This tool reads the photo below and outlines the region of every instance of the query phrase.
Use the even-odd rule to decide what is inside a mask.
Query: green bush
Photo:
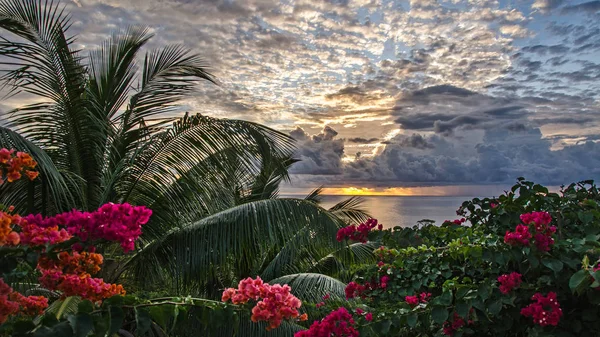
[[[463,203],[457,213],[471,224],[449,221],[438,227],[429,223],[411,228],[396,228],[370,233],[370,240],[381,240],[383,246],[376,251],[381,261],[375,265],[361,265],[357,271],[357,276],[347,289],[350,300],[343,305],[356,312],[357,307],[361,314],[355,314],[355,326],[362,336],[600,336],[600,324],[598,308],[600,298],[600,271],[595,271],[600,251],[600,197],[594,182],[588,181],[561,188],[560,193],[550,193],[546,187],[519,178],[518,183],[509,191],[495,199],[475,199]],[[535,323],[533,318],[524,315],[521,311],[535,301],[531,299],[538,292],[542,297],[554,292],[563,315],[557,314],[557,307],[551,308],[551,296],[537,308],[542,318],[555,315],[559,318],[556,327],[550,319]],[[552,217],[549,225],[523,224],[520,216],[532,212],[546,212]],[[514,232],[517,225],[532,235],[528,244],[507,244],[507,232]],[[516,287],[510,286],[501,291],[499,276],[520,273],[522,282]],[[319,309],[323,315],[333,306],[327,303]],[[432,295],[426,302],[419,300],[419,293]],[[363,319],[366,313],[372,313],[372,321]],[[550,250],[545,251],[544,241]]]

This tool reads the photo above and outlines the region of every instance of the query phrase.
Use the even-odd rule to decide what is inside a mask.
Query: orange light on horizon
[[[444,196],[450,194],[445,189],[438,186],[416,187],[392,187],[379,190],[375,188],[357,187],[349,186],[351,187],[327,188],[323,188],[323,195],[338,195],[361,196]]]

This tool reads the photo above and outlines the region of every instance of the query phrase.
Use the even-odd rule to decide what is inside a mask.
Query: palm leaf
[[[76,313],[78,309],[78,305],[82,302],[81,298],[77,296],[73,296],[58,300],[49,305],[45,312],[46,313],[52,314],[58,319],[60,319],[67,315]]]
[[[83,101],[85,86],[85,69],[81,64],[81,59],[77,51],[70,50],[74,37],[66,35],[69,25],[69,16],[53,1],[38,1],[17,0],[0,2],[0,28],[19,36],[22,41],[10,41],[5,38],[0,38],[0,55],[5,56],[0,63],[10,69],[1,79],[5,84],[47,100],[45,104],[39,104],[16,110],[7,116],[8,126],[48,152],[57,167],[67,167],[70,172],[87,180],[91,178],[99,159],[93,152],[98,146],[98,131]],[[86,189],[84,193],[93,195],[94,190]],[[83,207],[87,203],[83,199]]]
[[[353,197],[343,200],[333,206],[329,209],[333,214],[352,223],[359,224],[367,220],[372,217],[367,211],[360,207],[364,203],[364,199],[360,197],[354,196]]]
[[[17,133],[5,127],[0,127],[0,147],[2,147],[30,153],[34,159],[38,162],[38,169],[40,173],[40,178],[46,186],[44,195],[40,195],[36,200],[45,204],[45,208],[40,205],[36,209],[44,210],[51,213],[69,210],[75,204],[77,199],[82,197],[82,192],[78,188],[78,183],[77,178],[67,173],[63,174],[55,165],[53,161],[46,152]],[[24,181],[11,184],[4,184],[0,186],[0,203],[7,205],[14,205],[17,211],[22,212],[28,211],[27,206],[27,199],[23,197],[28,187],[28,183]],[[42,194],[42,183],[36,182],[36,193]]]
[[[316,203],[319,204],[322,202],[323,198],[322,196],[323,188],[322,186],[319,187],[311,191],[305,198],[305,200],[308,200]]]
[[[286,284],[290,286],[294,295],[303,301],[306,301],[314,303],[320,302],[324,296],[329,295],[334,299],[345,300],[345,289],[346,285],[338,280],[329,276],[315,273],[301,273],[299,274],[287,275],[269,281],[270,284]]]
[[[296,199],[271,199],[246,203],[207,217],[199,221],[176,228],[146,246],[130,261],[129,266],[133,272],[137,272],[136,279],[142,279],[148,271],[143,268],[144,262],[150,259],[160,259],[160,264],[184,284],[215,282],[228,269],[238,279],[250,276],[257,267],[257,257],[283,246],[296,232],[308,226],[321,235],[335,236],[340,226],[339,221],[325,210],[309,202]],[[158,256],[152,253],[159,249],[170,254]]]

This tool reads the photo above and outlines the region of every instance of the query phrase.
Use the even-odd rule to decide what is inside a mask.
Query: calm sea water
[[[463,201],[472,199],[472,197],[467,197],[407,196],[368,196],[362,197],[364,201],[362,208],[366,209],[375,218],[387,228],[391,228],[397,226],[409,227],[415,225],[419,220],[426,219],[435,220],[438,225],[445,220],[452,220],[457,218],[456,211],[459,208]],[[323,196],[323,206],[327,208],[332,206],[338,202],[347,198],[347,196]]]

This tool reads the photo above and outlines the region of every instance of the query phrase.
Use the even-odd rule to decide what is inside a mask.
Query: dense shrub
[[[596,186],[590,181],[570,185],[561,189],[560,193],[549,192],[547,188],[520,178],[517,184],[499,198],[474,199],[464,203],[456,213],[466,220],[446,221],[441,227],[428,224],[411,228],[398,227],[380,232],[372,231],[369,235],[371,240],[381,240],[383,246],[376,251],[381,260],[376,264],[357,267],[357,278],[346,287],[348,302],[343,304],[352,314],[343,323],[357,329],[361,336],[402,336],[433,335],[444,336],[600,336],[600,325],[598,307],[600,303],[600,272],[597,267],[600,250],[600,198]],[[338,304],[324,302],[318,309],[322,315],[333,309],[337,310]],[[332,332],[329,336],[351,336]]]

